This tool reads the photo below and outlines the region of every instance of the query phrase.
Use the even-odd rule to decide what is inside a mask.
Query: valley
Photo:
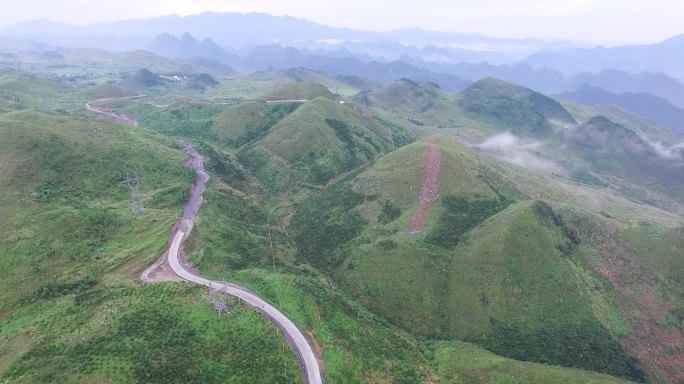
[[[27,63],[0,72],[0,229],[6,234],[0,242],[0,383],[72,382],[477,383],[676,383],[684,380],[684,180],[684,135],[619,108],[560,100],[526,87],[492,77],[473,80],[458,89],[405,77],[383,82],[300,67],[241,74],[141,51],[124,54],[88,49],[68,49],[49,59],[18,53]],[[139,197],[145,213],[137,212],[125,178],[139,177]],[[223,292],[227,312],[217,314],[212,307],[212,293]],[[88,74],[65,81],[64,72]]]

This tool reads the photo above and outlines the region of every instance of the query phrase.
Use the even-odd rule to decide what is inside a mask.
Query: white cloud
[[[109,2],[87,0],[24,0],[3,8],[0,18],[0,26],[41,18],[84,25],[94,22],[133,18],[146,18],[171,14],[189,15],[208,11],[225,12],[263,12],[278,15],[290,15],[334,26],[373,30],[384,30],[408,27],[418,27],[429,30],[456,31],[506,37],[538,37],[548,39],[567,39],[608,44],[635,42],[655,42],[684,32],[682,17],[684,13],[684,2],[677,0],[624,0],[620,1],[596,0],[490,0],[483,1],[461,0],[425,0],[418,2],[399,2],[395,0],[347,0],[343,1],[299,0],[284,1],[280,0],[120,0]]]

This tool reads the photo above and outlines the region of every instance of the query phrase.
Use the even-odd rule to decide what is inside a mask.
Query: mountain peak
[[[509,130],[516,134],[538,137],[550,136],[554,130],[551,120],[555,120],[565,123],[576,124],[575,120],[570,114],[559,102],[544,95],[524,87],[491,77],[487,77],[476,82],[460,93],[459,105],[471,114],[485,118],[504,129]]]

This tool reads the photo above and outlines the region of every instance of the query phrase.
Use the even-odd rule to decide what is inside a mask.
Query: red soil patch
[[[307,335],[311,341],[315,354],[321,370],[325,370],[323,359],[323,348],[315,337],[315,333],[319,323],[321,319],[319,310],[317,306],[312,299],[312,302],[316,311],[317,318],[313,325],[311,330],[306,330]]]
[[[618,297],[618,311],[631,330],[628,336],[619,339],[628,354],[640,360],[645,371],[652,380],[659,376],[667,383],[684,383],[684,335],[680,329],[662,324],[664,320],[676,310],[675,301],[658,287],[659,283],[658,271],[638,254],[633,251],[627,239],[619,235],[609,224],[586,235],[599,245],[599,261],[591,267],[594,272],[607,278],[614,288]]]
[[[438,196],[439,177],[441,164],[441,153],[435,141],[438,138],[433,136],[426,141],[428,148],[428,152],[425,159],[425,176],[421,188],[419,196],[419,204],[409,222],[409,233],[418,233],[422,231],[426,224],[427,218]]]

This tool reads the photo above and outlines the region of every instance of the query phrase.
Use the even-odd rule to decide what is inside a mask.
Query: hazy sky
[[[226,12],[262,12],[278,15],[289,15],[332,26],[371,30],[385,30],[409,27],[418,27],[429,30],[464,32],[478,32],[487,35],[505,37],[537,37],[545,39],[567,39],[607,45],[656,42],[684,32],[684,1],[677,0],[439,0],[404,1],[400,0],[135,0],[17,0],[0,11],[0,27],[28,20],[43,19],[84,25],[96,22],[136,18],[148,18],[170,14],[189,15],[207,11]]]

